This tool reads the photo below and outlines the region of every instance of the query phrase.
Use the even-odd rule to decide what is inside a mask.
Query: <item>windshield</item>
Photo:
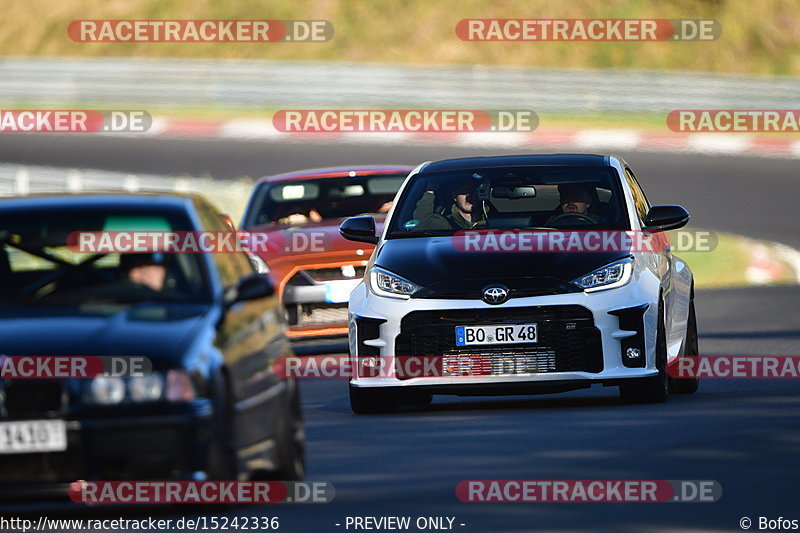
[[[451,233],[467,229],[546,229],[573,230],[598,229],[629,230],[624,202],[618,180],[613,170],[605,167],[531,166],[525,167],[480,168],[442,173],[421,173],[414,176],[403,193],[389,227],[388,238],[412,237]]]
[[[56,305],[117,304],[130,305],[148,302],[201,303],[212,301],[204,279],[205,269],[200,254],[120,253],[98,254],[81,253],[67,246],[68,234],[77,231],[178,231],[190,229],[188,220],[159,214],[125,212],[59,211],[33,212],[29,210],[21,213],[0,213],[0,283],[4,289],[0,293],[0,304],[29,305]]]
[[[407,174],[383,174],[350,177],[295,180],[283,182],[262,184],[256,193],[245,226],[250,227],[272,224],[293,226],[365,214],[383,213],[388,212],[395,195]]]

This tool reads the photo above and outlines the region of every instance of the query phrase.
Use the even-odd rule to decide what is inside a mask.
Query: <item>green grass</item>
[[[703,289],[747,286],[753,284],[746,278],[745,273],[751,261],[751,248],[755,241],[733,234],[719,233],[718,245],[712,252],[679,252],[675,254],[685,261],[691,269],[694,275],[696,288]],[[792,271],[791,267],[778,257],[774,259],[784,265],[784,276],[777,280],[776,284],[793,283]]]
[[[370,1],[338,0],[88,0],[4,0],[0,28],[0,49],[4,55],[32,56],[161,57],[204,57],[285,60],[324,60],[393,63],[444,64],[482,64],[545,67],[684,70],[774,75],[800,75],[800,3],[793,0],[766,0],[754,3],[743,0],[664,0],[656,2],[644,0],[575,0],[568,2],[553,0],[392,0]],[[323,19],[332,21],[336,35],[327,43],[75,43],[68,38],[66,28],[71,21],[80,19]],[[456,22],[465,18],[711,18],[722,25],[722,37],[710,42],[463,42],[455,35]]]

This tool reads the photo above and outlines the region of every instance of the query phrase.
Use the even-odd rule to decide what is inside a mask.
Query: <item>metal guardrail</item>
[[[245,206],[254,185],[254,180],[248,178],[220,181],[205,177],[187,176],[173,176],[150,174],[136,174],[103,170],[53,167],[0,163],[0,198],[32,194],[71,193],[109,191],[152,191],[190,193],[200,194],[210,200],[220,211],[230,214],[235,220],[239,220],[244,211]]]
[[[115,190],[126,191],[149,190],[192,192],[200,192],[201,188],[196,179],[151,175],[140,175],[100,170],[35,166],[0,163],[0,197],[41,193],[56,193],[101,190]]]
[[[532,109],[537,112],[605,112],[662,113],[677,109],[778,109],[795,107],[800,99],[800,79],[787,77],[761,78],[732,75],[640,71],[543,69],[476,66],[406,66],[359,63],[107,58],[99,59],[43,58],[4,58],[0,60],[0,108],[77,105],[111,108],[141,108],[164,107],[261,109],[268,108],[384,108]]]

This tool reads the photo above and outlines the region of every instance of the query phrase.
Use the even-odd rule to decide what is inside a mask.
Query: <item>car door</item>
[[[236,302],[225,306],[218,326],[217,347],[223,354],[229,378],[229,392],[232,397],[235,433],[237,448],[246,450],[246,454],[261,455],[276,423],[275,418],[287,389],[286,383],[272,372],[271,368],[276,358],[291,353],[285,334],[285,322],[276,294],[266,298]],[[243,278],[259,274],[245,252],[211,254],[219,278],[227,293],[231,293]],[[201,210],[200,217],[205,227],[213,231],[231,231],[210,207],[204,206]]]

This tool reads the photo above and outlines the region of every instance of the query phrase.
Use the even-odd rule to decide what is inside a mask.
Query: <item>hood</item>
[[[210,320],[209,306],[199,305],[155,305],[137,306],[111,314],[86,314],[77,312],[74,307],[62,309],[27,307],[0,312],[0,355],[124,356],[144,356],[149,358],[156,369],[180,366],[180,362],[189,343],[198,336],[199,329]]]
[[[416,297],[456,297],[472,298],[479,297],[485,287],[492,284],[506,285],[516,296],[529,296],[582,291],[570,281],[630,254],[626,252],[556,253],[515,252],[511,253],[468,253],[456,249],[449,236],[394,239],[387,240],[376,253],[375,265],[397,274],[424,288]]]

